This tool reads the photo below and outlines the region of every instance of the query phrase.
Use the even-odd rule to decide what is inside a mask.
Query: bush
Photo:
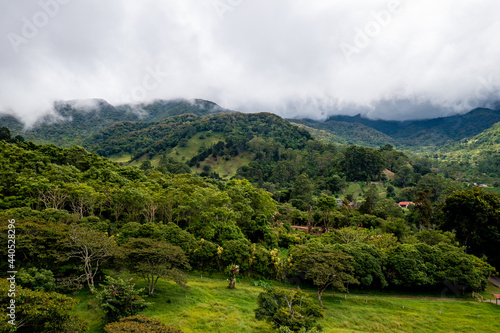
[[[17,283],[22,286],[33,290],[54,291],[56,287],[55,280],[52,271],[43,269],[38,270],[35,266],[26,270],[22,268],[18,271],[16,278]]]
[[[19,286],[16,287],[15,309],[15,322],[18,324],[17,329],[12,330],[13,326],[7,322],[13,319],[10,315],[10,310],[6,307],[10,302],[10,298],[8,297],[10,285],[6,279],[0,279],[0,303],[4,305],[0,309],[0,332],[17,332],[21,333],[44,332],[58,332],[65,333],[86,332],[87,324],[72,314],[74,307],[78,301],[67,296],[55,292],[35,291]]]
[[[324,311],[306,294],[299,289],[295,290],[287,290],[276,288],[269,288],[258,295],[258,307],[255,311],[255,317],[259,320],[266,320],[272,323],[278,330],[282,327],[287,331],[283,326],[285,326],[292,332],[311,330],[315,325],[317,320],[323,317]]]
[[[106,276],[105,283],[101,285],[101,290],[97,291],[96,297],[100,306],[105,311],[106,320],[109,322],[114,322],[121,318],[134,315],[145,308],[150,305],[140,295],[143,291],[143,289],[138,290],[134,288],[135,284],[131,281],[124,281],[121,277],[114,278],[110,276]]]

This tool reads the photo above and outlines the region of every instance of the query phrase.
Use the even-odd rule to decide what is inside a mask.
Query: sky
[[[500,1],[496,0],[230,0],[22,0],[0,0],[0,112],[14,114],[28,125],[52,109],[55,100],[104,99],[113,105],[146,102],[156,99],[197,98],[210,100],[226,108],[246,112],[273,112],[285,117],[303,117],[321,119],[337,114],[362,114],[375,119],[420,119],[463,113],[480,106],[488,106],[500,99]]]

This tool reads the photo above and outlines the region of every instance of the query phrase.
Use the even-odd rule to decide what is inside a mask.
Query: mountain
[[[161,160],[187,164],[197,171],[201,171],[203,165],[211,165],[211,169],[223,175],[234,175],[237,168],[247,164],[254,159],[259,150],[265,150],[274,145],[280,146],[283,152],[287,149],[302,149],[307,141],[312,139],[311,135],[304,129],[300,129],[278,116],[270,113],[248,114],[234,112],[204,115],[186,114],[170,117],[157,122],[122,122],[116,123],[102,130],[83,141],[83,146],[103,156],[110,157],[117,161],[137,163],[139,161],[151,160],[156,166]],[[226,164],[234,164],[233,168]]]
[[[371,127],[358,123],[353,123],[341,121],[329,120],[325,122],[319,122],[311,120],[306,120],[290,119],[289,121],[296,124],[300,124],[307,127],[311,132],[314,135],[310,129],[314,129],[324,132],[316,133],[315,139],[316,138],[324,142],[328,142],[343,145],[359,145],[369,147],[378,147],[388,144],[395,145],[397,141],[385,134]],[[333,139],[325,134],[325,132],[333,135]]]
[[[458,160],[470,162],[477,161],[487,157],[496,156],[500,156],[500,122],[499,122],[477,135],[467,140],[461,141],[463,142],[447,145],[438,151],[441,153],[442,158],[446,158],[448,160]]]
[[[479,108],[473,110],[466,114],[425,120],[399,121],[374,120],[363,117],[361,115],[351,116],[333,116],[329,118],[324,122],[308,120],[306,124],[311,127],[329,131],[355,143],[357,135],[352,139],[347,139],[346,134],[341,134],[344,127],[343,123],[360,124],[366,126],[382,133],[388,136],[394,140],[400,145],[411,147],[432,146],[436,147],[451,142],[457,142],[466,138],[469,138],[480,133],[500,121],[500,109],[496,108],[496,110],[484,108]]]
[[[127,121],[154,122],[169,117],[189,113],[202,116],[213,113],[226,113],[232,111],[224,109],[212,102],[198,99],[190,101],[182,99],[165,101],[166,100],[158,100],[148,104],[114,106],[103,100],[95,99],[96,100],[73,101],[56,102],[54,106],[54,113],[46,116],[39,120],[30,128],[23,130],[23,125],[14,117],[7,115],[0,116],[0,127],[4,126],[9,128],[13,134],[21,134],[28,140],[38,143],[52,143],[64,147],[76,145],[82,145],[84,140],[100,130],[117,122]]]

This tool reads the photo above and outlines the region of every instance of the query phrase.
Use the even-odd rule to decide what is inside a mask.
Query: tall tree
[[[105,233],[100,232],[77,226],[72,226],[69,232],[69,238],[66,242],[66,244],[70,249],[67,255],[70,258],[78,258],[83,264],[84,276],[91,291],[94,292],[94,279],[103,261],[116,254],[116,242]]]
[[[167,278],[172,280],[182,287],[187,288],[186,283],[186,279],[181,269],[191,269],[184,251],[179,247],[163,242],[145,238],[136,238],[123,245],[124,253],[126,264],[132,271],[141,275],[144,279],[148,281],[148,294],[153,294],[157,283],[160,278]]]
[[[342,291],[346,289],[346,285],[351,284],[359,284],[358,280],[353,277],[354,270],[352,257],[336,249],[329,245],[324,245],[320,243],[312,243],[296,247],[292,252],[292,256],[295,260],[294,269],[299,273],[305,274],[305,278],[311,280],[317,288],[317,293],[319,304],[322,308],[323,304],[321,297],[327,288],[332,287]]]
[[[500,270],[500,255],[498,251],[500,247],[500,197],[493,193],[484,191],[479,188],[455,192],[446,199],[443,208],[443,220],[442,229],[450,231],[454,231],[456,235],[456,239],[466,248],[467,252],[479,256],[486,255],[490,263]]]

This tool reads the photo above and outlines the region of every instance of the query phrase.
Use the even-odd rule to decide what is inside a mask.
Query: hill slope
[[[491,127],[470,139],[459,143],[443,147],[440,151],[448,160],[459,160],[471,162],[489,156],[500,154],[500,122],[495,124]]]
[[[307,126],[330,131],[338,135],[336,131],[339,127],[339,122],[355,124],[361,124],[381,132],[395,140],[401,145],[410,146],[432,146],[436,147],[449,142],[456,142],[465,138],[469,138],[480,133],[500,121],[500,110],[495,110],[483,108],[479,108],[471,111],[466,114],[425,120],[401,121],[372,120],[359,115],[355,116],[333,116],[324,122],[308,121]]]
[[[83,145],[103,156],[124,155],[130,155],[132,161],[140,159],[153,159],[161,155],[179,161],[188,162],[191,166],[195,166],[209,157],[223,156],[225,160],[248,153],[249,146],[262,147],[257,149],[264,149],[266,139],[270,142],[282,145],[284,149],[294,149],[303,148],[306,142],[313,138],[306,130],[300,129],[276,115],[268,113],[246,114],[234,113],[199,116],[194,114],[186,114],[167,118],[161,121],[148,123],[144,122],[120,122],[112,125],[83,141]]]
[[[100,130],[117,122],[129,121],[154,122],[172,116],[188,113],[200,115],[229,112],[212,102],[201,100],[190,101],[180,99],[167,101],[161,100],[148,104],[114,106],[103,100],[75,101],[59,102],[55,103],[55,113],[41,119],[32,127],[23,131],[23,125],[13,117],[5,115],[0,116],[0,127],[5,126],[9,128],[13,134],[21,134],[27,139],[39,143],[52,143],[64,147],[76,145],[82,145],[84,140]]]
[[[331,142],[329,136],[322,137],[318,135],[318,139],[322,141],[344,145],[359,145],[369,147],[377,147],[389,144],[396,144],[395,140],[389,136],[375,129],[362,124],[331,120],[324,122],[318,122],[310,120],[304,120],[292,119],[292,123],[300,124],[308,127],[314,129],[326,132],[332,135],[336,138],[336,141]]]

